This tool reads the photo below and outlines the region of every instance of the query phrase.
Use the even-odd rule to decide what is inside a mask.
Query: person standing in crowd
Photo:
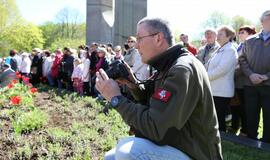
[[[15,58],[17,54],[17,51],[13,49],[14,50],[10,50],[9,55],[9,57],[7,57],[5,63],[10,65],[12,70],[16,72],[18,69],[18,63],[16,58]]]
[[[181,34],[180,37],[181,42],[182,41],[184,45],[187,49],[187,50],[193,54],[195,57],[197,54],[197,49],[193,45],[189,43],[189,39],[187,34]]]
[[[44,51],[45,57],[45,59],[43,65],[43,70],[42,68],[43,73],[43,77],[47,78],[48,82],[50,86],[54,86],[54,81],[51,75],[51,71],[52,67],[55,57],[55,53],[52,53],[51,55],[50,51],[46,50]]]
[[[118,45],[114,47],[115,56],[113,57],[112,62],[116,61],[117,60],[124,60],[124,58],[122,54],[122,49],[120,45]]]
[[[106,153],[105,160],[123,159],[128,160],[141,158],[146,159],[160,159],[173,160],[178,159],[185,160],[189,159],[212,160],[222,160],[220,137],[216,114],[210,88],[210,84],[204,66],[181,45],[174,45],[172,32],[167,21],[159,18],[144,18],[137,24],[137,40],[136,47],[142,55],[142,61],[152,66],[157,70],[157,74],[153,77],[151,85],[146,82],[144,88],[140,88],[136,79],[133,74],[132,70],[127,66],[130,73],[129,80],[116,80],[120,83],[125,83],[132,92],[137,102],[132,101],[122,95],[119,87],[116,81],[109,79],[103,69],[97,72],[96,86],[98,90],[111,104],[120,114],[126,123],[133,126],[135,130],[135,137],[128,137],[120,140],[115,148]]]
[[[13,79],[16,79],[16,75],[14,70],[12,70],[10,65],[8,64],[4,64],[3,67],[2,71],[0,73],[0,88],[2,88],[6,86],[10,83],[11,83]]]
[[[115,56],[115,53],[113,49],[113,45],[110,43],[108,43],[106,47],[107,49],[107,54],[108,52],[107,57],[107,59],[111,62],[112,61],[114,56]]]
[[[245,41],[242,50],[241,55],[239,58],[240,66],[245,75],[245,84],[244,88],[245,100],[247,124],[247,133],[249,138],[257,139],[258,131],[258,127],[260,119],[260,112],[262,106],[263,118],[263,134],[262,141],[265,142],[270,143],[270,81],[270,34],[270,10],[266,10],[262,15],[260,19],[262,26],[262,30],[257,34],[251,37]]]
[[[240,65],[238,64],[235,70],[235,95],[233,99],[232,100],[233,103],[231,104],[232,120],[232,131],[234,134],[237,133],[238,130],[241,126],[240,135],[243,136],[247,136],[247,132],[246,115],[245,103],[244,94],[244,82],[245,78],[243,73],[240,68]],[[238,57],[239,55],[240,57],[243,46],[244,41],[249,37],[252,35],[256,34],[255,28],[250,26],[244,25],[246,26],[241,26],[238,32],[239,39],[240,43],[238,47],[237,46]]]
[[[105,72],[108,68],[109,70],[109,64],[110,64],[109,60],[108,60],[106,55],[108,54],[107,51],[107,50],[104,46],[102,47],[98,47],[97,50],[98,61],[95,68],[96,68],[96,69],[95,73],[99,71],[101,69],[105,70]],[[103,99],[99,93],[96,89],[96,85],[94,83],[93,87],[94,87],[93,97],[97,97]],[[96,76],[95,77],[96,79]]]
[[[71,77],[74,67],[73,69],[73,65],[74,57],[72,56],[72,52],[70,48],[66,47],[63,50],[63,57],[61,61],[60,70],[60,76],[63,83],[65,83],[65,86],[68,91],[73,91],[73,87],[71,79]]]
[[[208,61],[210,59],[220,46],[216,40],[217,36],[217,31],[215,29],[209,28],[208,30],[207,28],[204,35],[206,40],[206,45],[205,45],[199,49],[198,53],[196,57],[204,64],[206,64]]]
[[[74,69],[72,73],[71,79],[73,83],[73,87],[75,92],[77,92],[81,97],[83,94],[83,84],[84,86],[83,77],[83,71],[84,67],[82,63],[81,59],[77,58],[75,59],[74,60]]]
[[[95,86],[94,88],[95,83],[95,79],[94,76],[95,78],[96,69],[96,65],[98,61],[98,57],[97,52],[98,44],[94,42],[90,45],[90,47],[88,52],[90,55],[90,74],[91,80],[90,91],[91,89],[90,94],[94,96],[95,96]]]
[[[136,42],[136,38],[133,36],[129,36],[127,40],[127,41],[129,48],[127,51],[126,55],[124,57],[124,61],[132,68],[134,67],[135,61],[141,60],[137,58],[139,58],[139,53],[137,49],[135,47]]]
[[[136,56],[136,60],[132,69],[135,76],[138,80],[143,81],[147,80],[149,78],[150,74],[149,66],[141,61],[141,55],[139,54],[137,55]]]
[[[84,95],[90,96],[90,82],[91,84],[90,79],[91,79],[90,72],[90,66],[91,64],[89,52],[86,51],[86,50],[82,50],[81,49],[80,54],[83,58],[82,57],[83,69],[82,79],[83,81],[83,91]]]
[[[42,56],[42,50],[38,48],[34,48],[32,51],[32,55],[33,59],[32,58],[31,73],[31,83],[34,85],[40,83],[40,79],[42,76],[42,65],[43,61]]]
[[[22,61],[20,66],[19,71],[21,74],[22,75],[28,77],[32,76],[30,75],[31,69],[31,63],[32,63],[28,53],[24,52],[20,55],[22,56]]]
[[[126,55],[128,50],[129,50],[129,46],[127,42],[125,42],[123,46],[123,51],[122,52],[124,57]]]
[[[145,80],[149,77],[149,73],[148,66],[147,64],[143,64],[141,61],[141,56],[138,50],[138,49],[135,48],[136,42],[136,38],[132,36],[131,35],[128,39],[129,50],[128,50],[126,55],[124,56],[124,60],[131,68],[133,70],[136,77],[141,80]]]
[[[237,64],[237,60],[238,56],[235,48],[232,43],[235,36],[235,32],[232,28],[227,26],[222,26],[218,31],[217,37],[217,41],[220,45],[220,47],[213,55],[210,59],[205,65],[208,75],[210,82],[216,109],[218,118],[219,126],[220,131],[226,132],[226,124],[225,119],[226,113],[228,109],[230,100],[234,95],[234,72]]]
[[[63,57],[63,53],[62,53],[61,49],[57,49],[55,52],[56,54],[55,58],[53,62],[53,64],[51,70],[51,75],[53,80],[57,82],[57,87],[60,92],[60,89],[62,89],[62,85],[60,73],[59,74],[61,67],[61,62]]]
[[[91,76],[95,75],[96,68],[95,68],[98,61],[97,49],[99,45],[100,44],[98,44],[94,42],[90,45],[89,53],[90,51],[90,57],[91,65],[90,63]]]

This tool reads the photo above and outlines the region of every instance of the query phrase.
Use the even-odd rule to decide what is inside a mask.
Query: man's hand
[[[259,84],[268,79],[269,78],[265,75],[257,74],[258,73],[254,73],[249,76],[249,77],[252,83],[256,85],[257,84]]]
[[[96,88],[100,93],[107,101],[111,101],[111,99],[112,97],[121,95],[120,89],[118,85],[114,80],[110,79],[109,78],[103,69],[100,69],[96,74]]]

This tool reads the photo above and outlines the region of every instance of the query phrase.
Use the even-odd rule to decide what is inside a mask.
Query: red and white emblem
[[[160,100],[164,102],[168,102],[169,98],[170,98],[171,94],[170,92],[165,90],[161,88],[158,88],[155,92],[152,97],[156,99]]]

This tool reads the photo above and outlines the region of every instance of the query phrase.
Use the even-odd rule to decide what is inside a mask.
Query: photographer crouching
[[[166,160],[184,160],[188,159],[209,160],[222,160],[220,137],[218,130],[218,124],[208,77],[203,65],[192,55],[180,45],[173,45],[173,37],[167,21],[157,18],[145,18],[138,22],[137,29],[137,40],[136,47],[139,51],[143,62],[155,68],[157,71],[149,80],[144,83],[138,82],[134,76],[131,69],[126,64],[125,67],[129,74],[127,78],[116,78],[116,80],[109,78],[105,71],[101,69],[97,72],[96,87],[103,97],[110,102],[114,109],[118,111],[126,123],[134,128],[135,137],[128,137],[120,140],[115,148],[106,153],[105,160],[127,160],[140,159],[155,160],[159,159]],[[127,85],[137,103],[134,102],[121,95],[120,89],[118,83]]]

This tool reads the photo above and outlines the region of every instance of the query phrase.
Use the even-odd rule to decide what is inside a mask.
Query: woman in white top
[[[90,62],[91,64],[90,60],[90,56],[89,53],[85,50],[80,50],[80,58],[82,59],[83,67],[83,72],[82,76],[83,84],[83,89],[84,95],[90,96]]]
[[[19,70],[21,74],[21,75],[28,76],[26,77],[30,76],[31,65],[32,63],[31,61],[28,53],[25,52],[21,54],[22,58],[21,64]]]
[[[222,26],[218,31],[217,40],[221,47],[216,51],[212,57],[205,65],[209,78],[215,104],[217,114],[219,123],[219,130],[226,132],[226,125],[225,121],[226,111],[228,107],[230,100],[234,95],[234,71],[236,67],[237,63],[237,59],[238,55],[236,49],[231,41],[232,41],[235,36],[235,32],[232,28],[227,26]]]

